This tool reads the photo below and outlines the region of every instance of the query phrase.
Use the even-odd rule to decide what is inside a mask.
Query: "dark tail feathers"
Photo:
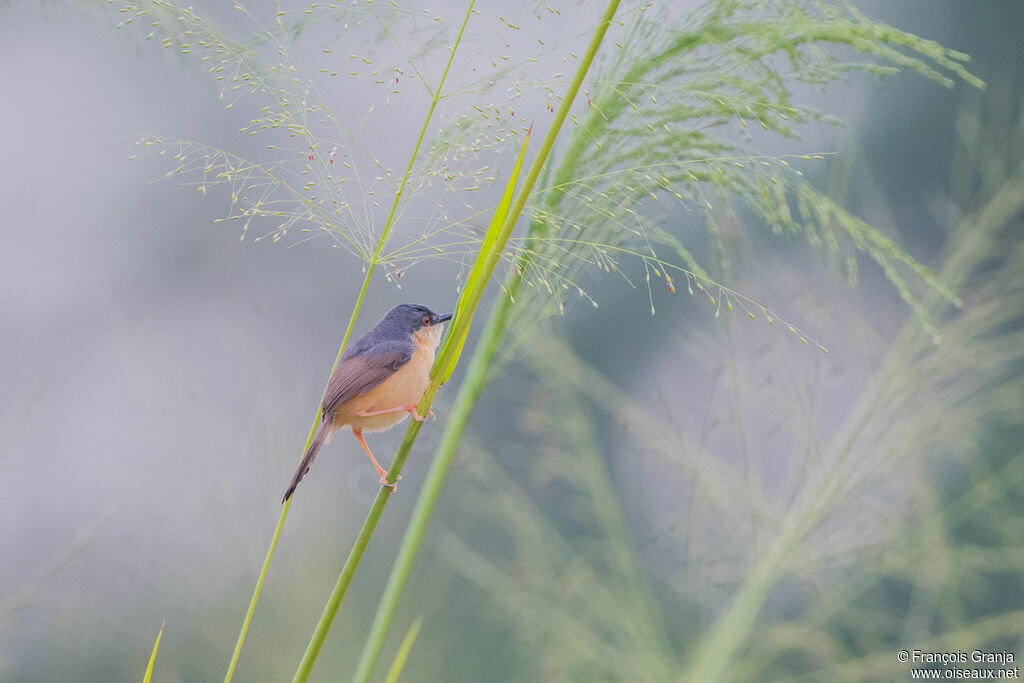
[[[309,470],[320,449],[324,443],[330,431],[330,425],[329,420],[323,420],[303,458],[299,465],[283,498],[282,503],[287,502],[304,476]]]

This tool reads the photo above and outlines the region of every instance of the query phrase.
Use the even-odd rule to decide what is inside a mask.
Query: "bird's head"
[[[430,345],[431,348],[436,348],[440,342],[445,322],[451,319],[453,314],[437,314],[427,307],[419,304],[401,304],[392,308],[377,325],[379,329],[386,330],[388,334],[411,336],[417,343]]]

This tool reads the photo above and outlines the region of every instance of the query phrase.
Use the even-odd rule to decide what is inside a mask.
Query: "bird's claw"
[[[416,411],[415,407],[409,411],[414,420],[421,423],[425,421],[426,417],[422,416]],[[436,417],[432,410],[428,408],[428,417]]]
[[[397,490],[397,480],[401,480],[401,476],[399,475],[394,483],[389,482],[387,479],[387,474],[386,472],[380,475],[380,482],[381,486],[386,487],[390,489],[391,494],[394,494]]]

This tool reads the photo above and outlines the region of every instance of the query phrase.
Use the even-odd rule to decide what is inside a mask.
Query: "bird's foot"
[[[380,482],[381,486],[386,487],[390,489],[391,494],[394,494],[397,490],[397,480],[393,484],[387,480],[387,473],[385,472],[380,475]],[[399,475],[397,479],[400,480],[401,476]]]
[[[411,405],[402,406],[400,409],[405,411],[409,413],[414,420],[421,423],[425,421],[426,417],[419,414],[416,409],[418,406],[410,404]],[[435,417],[434,412],[430,409],[428,409],[428,416]]]
[[[419,415],[416,410],[417,406],[414,404],[409,404],[388,409],[356,413],[360,417],[368,417],[383,414],[396,412],[400,411],[407,412],[418,422],[423,422],[426,418]],[[435,417],[433,411],[428,408],[428,416]]]
[[[427,418],[416,413],[415,406],[411,406],[411,408],[409,411],[412,417],[418,422],[422,422]],[[436,418],[434,412],[430,409],[428,409],[428,416]]]

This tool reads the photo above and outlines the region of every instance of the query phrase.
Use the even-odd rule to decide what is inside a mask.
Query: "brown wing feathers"
[[[412,341],[388,341],[379,343],[365,350],[343,358],[329,381],[322,406],[324,419],[329,418],[332,412],[342,403],[356,396],[365,394],[381,383],[410,360],[413,352]]]
[[[282,502],[287,501],[310,467],[331,430],[331,422],[334,411],[339,405],[356,396],[365,394],[381,383],[410,360],[414,351],[411,339],[407,341],[383,341],[365,348],[362,339],[350,353],[344,354],[329,382],[322,406],[321,425],[293,476]]]

